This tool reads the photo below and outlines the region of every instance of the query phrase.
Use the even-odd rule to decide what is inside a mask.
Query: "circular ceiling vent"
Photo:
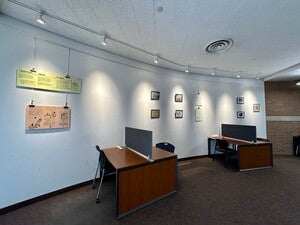
[[[216,53],[230,48],[233,44],[233,40],[231,39],[222,39],[224,40],[219,40],[214,42],[210,44],[205,48],[206,52],[211,53]]]

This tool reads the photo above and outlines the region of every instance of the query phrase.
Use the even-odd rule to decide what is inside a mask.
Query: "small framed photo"
[[[260,104],[253,104],[253,112],[260,112]]]
[[[237,114],[237,118],[244,119],[245,117],[245,112],[243,111],[238,111]]]
[[[183,94],[175,94],[175,102],[183,102]]]
[[[151,100],[159,100],[160,98],[160,92],[156,91],[151,91]]]
[[[152,109],[151,112],[151,119],[155,119],[160,117],[160,110],[158,109]]]
[[[244,104],[244,97],[237,97],[236,99],[236,103],[239,104]]]
[[[183,118],[183,110],[175,110],[175,119],[178,119]]]

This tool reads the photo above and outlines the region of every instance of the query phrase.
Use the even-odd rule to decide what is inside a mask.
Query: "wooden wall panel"
[[[176,169],[177,165],[176,158],[173,158],[155,163],[123,171],[119,172],[119,177],[118,204],[119,214],[121,214],[134,209],[140,206],[176,190]]]
[[[272,154],[272,145],[270,144],[267,144],[263,145],[243,145],[239,146],[239,154],[240,170],[253,168],[262,167],[272,166],[273,165]]]

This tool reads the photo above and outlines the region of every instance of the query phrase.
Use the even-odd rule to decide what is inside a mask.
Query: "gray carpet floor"
[[[118,220],[115,219],[115,179],[106,179],[102,188],[100,203],[95,203],[96,188],[91,190],[91,186],[86,186],[22,208],[0,216],[0,225],[94,225],[99,224],[108,225],[112,224],[145,225],[172,225],[176,224],[180,225],[219,224],[225,225],[234,224],[244,225],[251,224],[286,225],[300,224],[300,159],[292,156],[274,156],[274,167],[270,169],[242,172],[235,171],[232,167],[224,168],[222,160],[211,161],[210,157],[179,162],[179,179],[178,192],[172,195]]]

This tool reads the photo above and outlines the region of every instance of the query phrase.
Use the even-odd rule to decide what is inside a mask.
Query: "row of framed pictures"
[[[245,118],[245,112],[243,111],[238,111],[237,114],[237,118],[240,118],[241,119]],[[253,104],[253,112],[259,112],[260,110],[260,104]]]
[[[160,110],[158,109],[151,109],[151,119],[156,119],[160,117]],[[175,119],[179,119],[183,118],[183,110],[175,110]]]
[[[254,105],[253,103],[253,112],[259,112],[260,110],[260,104],[255,103]],[[239,104],[244,104],[245,100],[244,102],[244,97],[237,97],[236,99],[236,103]]]
[[[156,91],[151,91],[151,100],[159,100],[160,98],[160,92]],[[183,94],[175,94],[175,102],[183,102]]]

